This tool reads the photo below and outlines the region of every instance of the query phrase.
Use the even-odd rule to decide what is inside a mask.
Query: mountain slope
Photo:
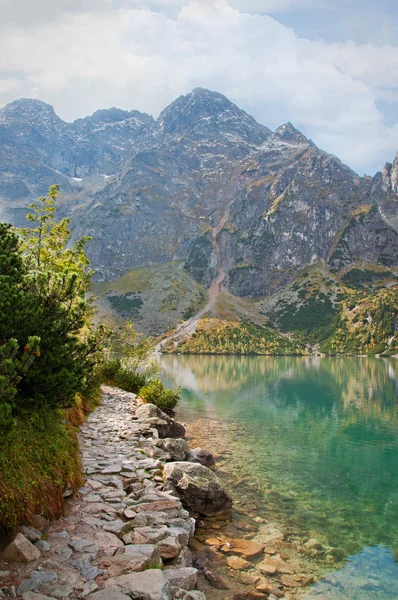
[[[288,122],[272,132],[220,94],[199,87],[166,107],[157,120],[140,112],[109,109],[69,124],[58,118],[51,107],[39,101],[19,100],[0,110],[0,207],[18,223],[18,210],[24,211],[24,200],[44,191],[50,183],[61,182],[63,193],[62,214],[70,214],[74,238],[92,235],[88,250],[99,283],[97,290],[103,305],[122,317],[131,316],[142,330],[159,334],[191,316],[187,326],[179,329],[170,347],[177,349],[185,336],[224,324],[250,323],[250,339],[257,348],[304,348],[323,343],[326,349],[344,309],[342,303],[356,297],[358,280],[375,300],[382,291],[392,298],[388,309],[395,320],[394,290],[398,264],[398,156],[374,177],[360,177],[335,157],[324,152]],[[149,282],[138,300],[135,284],[144,269]],[[181,292],[168,301],[168,289],[175,284]],[[222,346],[231,348],[228,325]],[[206,323],[192,314],[201,307]],[[208,302],[203,310],[204,288],[208,289]],[[366,352],[378,345],[368,342]],[[158,303],[151,298],[151,289],[158,297]],[[334,348],[344,348],[344,343],[336,343]],[[156,317],[162,304],[163,315]]]
[[[55,114],[53,107],[38,100],[19,99],[0,109],[0,216],[11,215],[12,220],[18,220],[18,210],[25,214],[24,208],[29,201],[45,193],[50,185],[56,183],[61,185],[62,193],[72,204],[79,203],[78,196],[83,189],[90,193],[98,187],[103,187],[105,177],[118,172],[126,154],[141,131],[154,121],[151,116],[135,111],[124,111],[113,109],[98,111],[91,116],[67,124]],[[83,178],[90,177],[87,185]]]

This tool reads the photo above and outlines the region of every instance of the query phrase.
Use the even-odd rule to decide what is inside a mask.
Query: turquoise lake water
[[[159,358],[167,383],[182,385],[182,401],[178,416],[192,426],[191,437],[203,446],[221,453],[220,468],[229,471],[232,483],[241,479],[241,503],[247,495],[245,490],[255,490],[265,517],[271,516],[292,539],[317,538],[323,545],[338,548],[345,561],[331,567],[330,572],[307,592],[305,598],[340,600],[398,600],[398,571],[394,557],[398,557],[398,362],[393,359],[285,357],[187,356],[164,355]]]

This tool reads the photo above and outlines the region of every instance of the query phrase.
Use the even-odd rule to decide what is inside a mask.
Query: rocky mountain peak
[[[234,106],[227,98],[220,94],[201,88],[196,88],[189,94],[180,96],[167,107],[162,112],[157,122],[166,130],[172,131],[174,124],[189,125],[201,119],[206,119],[206,117],[215,118],[229,109]]]
[[[163,134],[179,134],[193,133],[204,135],[225,135],[235,141],[241,140],[255,145],[264,142],[271,134],[270,130],[256,122],[254,118],[250,116],[221,94],[202,88],[195,88],[191,93],[178,98],[165,109],[160,115],[157,124]]]
[[[74,129],[92,129],[106,124],[119,123],[133,120],[137,122],[137,124],[149,124],[154,122],[154,118],[149,115],[135,110],[129,111],[113,107],[108,109],[101,109],[96,111],[90,116],[75,120],[73,124]]]
[[[298,130],[289,122],[287,122],[276,129],[275,135],[287,142],[295,144],[308,144],[309,140]]]
[[[65,124],[56,114],[52,106],[39,100],[27,98],[22,98],[12,102],[0,109],[0,123],[5,124],[11,124],[14,122],[22,122],[32,126],[42,126],[46,124]]]
[[[382,176],[383,186],[386,191],[390,190],[394,193],[398,193],[398,153],[397,153],[393,162],[394,163],[386,163],[384,167],[382,172]]]

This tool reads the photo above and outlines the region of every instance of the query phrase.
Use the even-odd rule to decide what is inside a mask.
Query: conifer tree
[[[58,186],[51,186],[48,197],[40,197],[38,202],[30,205],[31,212],[28,217],[34,226],[23,231],[23,255],[27,270],[26,280],[34,299],[35,311],[35,319],[24,321],[22,336],[37,335],[41,338],[40,347],[40,359],[35,362],[19,385],[19,396],[23,401],[32,403],[37,406],[66,407],[73,404],[76,393],[82,391],[94,368],[96,356],[102,346],[102,331],[91,332],[90,321],[93,311],[92,307],[87,297],[91,274],[85,248],[88,237],[69,245],[71,234],[68,228],[69,219],[55,220],[56,208],[55,203],[58,192]]]
[[[0,430],[4,430],[12,425],[18,384],[31,366],[35,357],[39,356],[39,348],[40,338],[36,336],[29,336],[23,343],[23,349],[20,348],[21,336],[21,326],[25,320],[34,314],[34,299],[25,279],[26,272],[19,244],[18,236],[13,232],[9,224],[0,223]]]

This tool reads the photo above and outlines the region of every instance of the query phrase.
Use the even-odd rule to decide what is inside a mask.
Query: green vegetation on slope
[[[145,402],[152,403],[165,412],[172,412],[180,400],[179,390],[167,390],[162,382],[156,376],[159,371],[159,364],[152,358],[153,346],[153,340],[136,332],[131,322],[127,321],[114,330],[107,343],[107,357],[101,365],[101,378],[103,382],[136,394]]]
[[[207,295],[205,289],[189,276],[178,262],[173,262],[154,267],[141,268],[130,272],[114,281],[105,283],[98,283],[93,286],[93,294],[98,297],[98,303],[100,311],[109,317],[110,314],[116,322],[121,319],[132,319],[137,330],[150,335],[159,335],[175,326],[178,322],[189,318],[198,312],[205,304]]]
[[[97,400],[99,384],[97,365],[101,356],[104,333],[102,328],[94,330],[91,325],[92,307],[85,299],[90,281],[89,264],[84,250],[86,238],[68,246],[70,236],[67,220],[55,221],[55,204],[58,188],[53,186],[47,198],[40,198],[37,204],[31,206],[30,219],[35,226],[19,235],[8,225],[0,223],[0,528],[9,529],[15,527],[35,511],[44,512],[49,516],[59,514],[63,505],[63,491],[68,484],[76,488],[80,479],[79,455],[74,429],[83,419],[84,415]]]
[[[16,417],[14,426],[6,435],[2,434],[2,440],[0,444],[0,529],[17,527],[22,521],[28,520],[33,513],[43,513],[49,517],[61,514],[63,506],[63,492],[67,484],[76,489],[80,483],[80,461],[77,440],[74,428],[68,419],[67,411],[41,409]]]
[[[201,320],[195,333],[190,337],[175,344],[175,338],[163,346],[165,352],[209,354],[286,354],[319,352],[327,354],[373,354],[380,353],[393,354],[397,352],[396,331],[397,327],[397,287],[393,287],[396,279],[393,273],[377,266],[369,265],[365,268],[352,268],[340,274],[331,274],[321,265],[313,265],[302,270],[291,284],[272,296],[258,300],[240,299],[224,292],[220,294],[210,318]],[[391,288],[378,287],[384,280]],[[360,291],[366,284],[366,291]],[[352,287],[345,285],[349,281]],[[258,318],[261,313],[263,321]]]
[[[386,354],[393,355],[398,353],[398,287],[390,289],[385,289],[369,293],[350,293],[342,302],[342,309],[335,333],[325,349],[327,352],[347,354]]]
[[[277,313],[278,324],[281,331],[286,332],[294,332],[296,336],[300,339],[302,343],[315,344],[323,341],[331,336],[335,329],[336,325],[335,321],[338,311],[329,298],[323,293],[308,296],[304,303],[298,306],[291,304],[284,305],[282,310]],[[273,319],[273,314],[270,314],[270,318]]]
[[[249,322],[228,321],[212,318],[200,320],[195,333],[190,337],[183,340],[176,348],[171,341],[161,349],[166,352],[189,354],[257,354],[261,355],[276,354],[290,354],[303,353],[298,344],[267,327],[261,327]]]
[[[360,289],[372,287],[373,283],[379,280],[391,279],[393,275],[391,271],[379,269],[379,270],[364,269],[356,268],[352,268],[341,277],[342,282],[348,287],[356,289]]]

